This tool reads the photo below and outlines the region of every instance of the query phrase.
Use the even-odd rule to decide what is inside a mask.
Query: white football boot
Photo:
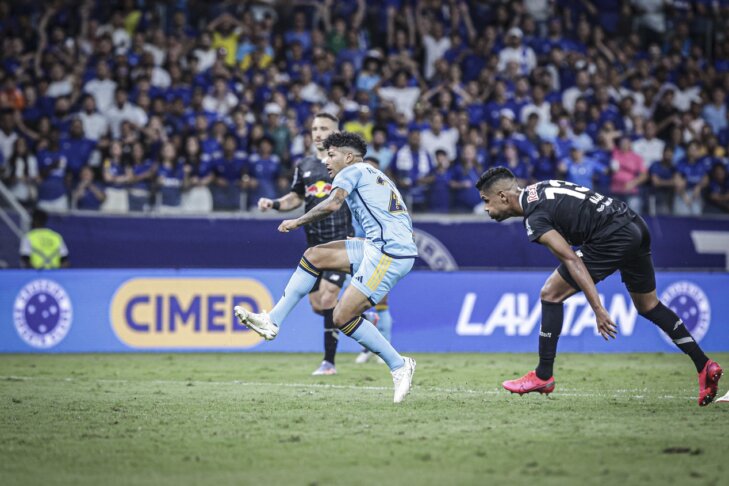
[[[415,371],[416,363],[414,359],[408,357],[404,357],[405,363],[403,367],[391,372],[394,385],[394,403],[398,403],[402,402],[409,392],[412,385],[412,379]]]
[[[269,316],[265,311],[258,314],[249,312],[244,308],[240,306],[234,306],[234,313],[240,323],[246,326],[264,338],[264,339],[269,341],[274,339],[278,335],[279,328],[276,324],[272,322]]]
[[[375,354],[368,350],[362,350],[357,356],[355,360],[356,365],[357,364],[364,364],[368,362]]]

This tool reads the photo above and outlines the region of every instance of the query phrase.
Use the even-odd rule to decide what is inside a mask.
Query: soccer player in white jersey
[[[333,180],[331,193],[327,199],[297,219],[283,221],[278,228],[280,232],[287,233],[309,223],[321,220],[340,208],[346,200],[352,214],[365,231],[366,238],[325,243],[306,250],[296,270],[290,279],[281,298],[270,312],[252,313],[239,305],[233,309],[240,322],[268,340],[275,338],[283,321],[295,306],[310,290],[323,270],[353,271],[352,280],[334,309],[334,324],[345,334],[384,360],[391,370],[394,384],[394,403],[400,403],[410,390],[416,363],[412,358],[402,357],[362,313],[380,301],[413,266],[418,251],[413,239],[411,218],[399,192],[392,181],[381,171],[363,162],[367,144],[361,136],[348,132],[332,133],[324,143],[327,153],[326,166]]]

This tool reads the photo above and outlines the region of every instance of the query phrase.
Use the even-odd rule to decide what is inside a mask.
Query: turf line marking
[[[391,387],[361,385],[346,385],[315,383],[288,383],[229,381],[174,380],[138,380],[104,379],[81,380],[71,377],[60,378],[62,379],[15,376],[0,376],[0,381],[16,382],[25,381],[48,381],[81,382],[113,384],[139,384],[144,383],[162,385],[198,385],[231,386],[230,385],[293,388],[336,389],[381,391],[392,391]],[[672,395],[660,395],[653,397],[647,397],[643,394],[630,395],[637,392],[647,393],[648,389],[624,389],[614,390],[615,393],[590,393],[578,392],[571,388],[565,388],[555,393],[559,396],[582,398],[622,398],[642,400],[649,398],[664,400],[695,400],[697,397],[684,397]],[[500,389],[483,389],[451,388],[420,386],[416,384],[413,390],[440,393],[475,395],[505,395],[508,393]]]

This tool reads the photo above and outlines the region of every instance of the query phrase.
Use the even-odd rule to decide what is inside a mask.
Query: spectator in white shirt
[[[525,75],[529,75],[536,65],[537,61],[536,56],[532,48],[522,44],[523,32],[517,27],[513,27],[506,33],[506,43],[507,47],[503,48],[499,53],[498,58],[498,70],[502,73],[510,62],[515,62],[519,67],[519,74]]]
[[[590,88],[590,78],[588,73],[586,70],[582,70],[577,73],[576,81],[576,85],[565,90],[562,97],[562,104],[568,113],[572,114],[574,110],[575,104],[578,98],[583,97],[588,97],[593,92]]]
[[[383,100],[391,102],[394,106],[396,112],[403,113],[408,121],[412,120],[414,114],[413,109],[419,98],[422,90],[418,87],[408,86],[408,75],[406,71],[402,70],[395,75],[395,81],[394,86],[382,88],[378,88],[378,94]]]
[[[222,77],[215,78],[215,80],[212,92],[204,97],[203,102],[203,106],[204,110],[217,113],[221,117],[226,117],[238,104],[238,98],[230,91],[226,80]]]
[[[425,51],[424,70],[424,75],[425,79],[430,80],[435,72],[435,62],[442,57],[451,46],[451,41],[449,37],[445,36],[443,24],[437,20],[427,18],[422,15],[423,2],[417,2],[416,13],[416,24],[418,28]]]
[[[97,111],[95,98],[90,94],[86,94],[82,102],[82,110],[78,115],[83,127],[85,138],[92,140],[97,141],[108,132],[108,123],[105,117]]]
[[[426,129],[421,132],[421,144],[431,157],[432,161],[436,159],[435,154],[437,150],[444,150],[449,160],[455,160],[457,156],[457,144],[459,140],[459,134],[456,128],[445,128],[442,114],[436,110],[431,116],[431,121],[430,128]]]
[[[51,80],[46,95],[53,98],[57,98],[63,96],[69,96],[73,91],[73,86],[70,75],[69,77],[61,64],[57,63],[52,66],[50,73]]]
[[[654,162],[661,160],[664,151],[665,145],[664,141],[656,137],[657,131],[655,122],[650,120],[645,123],[644,136],[633,142],[633,151],[639,155],[645,162],[648,166]]]
[[[107,111],[105,115],[111,130],[112,138],[118,138],[121,134],[121,126],[122,122],[127,121],[139,129],[143,128],[146,124],[148,119],[147,115],[142,109],[128,101],[128,94],[126,90],[122,88],[118,88],[115,92],[115,102]]]
[[[111,73],[108,65],[106,61],[102,60],[97,63],[96,70],[96,77],[88,81],[84,87],[84,92],[91,94],[94,98],[99,111],[104,112],[114,103],[114,95],[117,85],[110,77]]]

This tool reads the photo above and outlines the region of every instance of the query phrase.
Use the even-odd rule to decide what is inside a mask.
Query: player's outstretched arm
[[[296,219],[283,221],[279,226],[278,231],[286,233],[296,229],[307,224],[321,220],[340,209],[349,193],[342,188],[335,188],[326,200],[313,208],[308,212]]]
[[[615,338],[617,333],[617,327],[600,301],[596,287],[585,265],[561,234],[555,230],[550,230],[542,235],[538,240],[539,243],[547,247],[567,268],[570,274],[585,295],[596,316],[597,327],[599,332],[606,341],[609,338]]]
[[[266,198],[259,199],[257,205],[259,210],[263,212],[267,211],[269,209],[274,209],[283,212],[291,211],[299,207],[303,202],[303,198],[297,193],[292,191],[280,198],[274,200]]]

